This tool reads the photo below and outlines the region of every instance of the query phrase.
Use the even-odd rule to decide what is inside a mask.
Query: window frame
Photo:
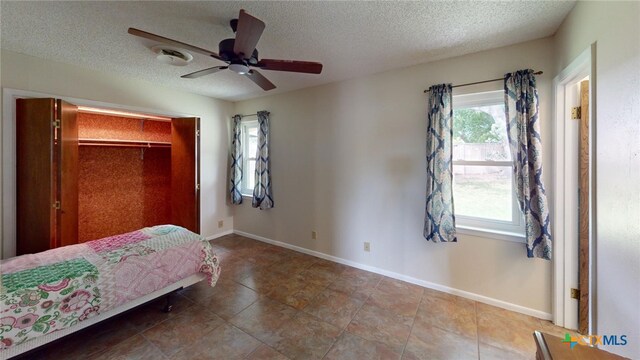
[[[456,222],[456,228],[459,233],[468,234],[478,236],[495,238],[503,240],[513,241],[521,243],[525,241],[525,229],[524,218],[520,210],[515,191],[515,183],[512,175],[512,220],[508,221],[470,216],[455,214]],[[453,109],[455,115],[455,109],[464,109],[479,106],[504,105],[504,92],[500,90],[495,91],[491,91],[457,95],[453,95]],[[512,161],[482,161],[452,160],[452,167],[456,165],[463,166],[488,166],[509,167],[513,174],[513,165]],[[455,207],[455,187],[453,191]]]
[[[241,143],[243,154],[243,176],[241,182],[241,187],[240,191],[242,196],[247,197],[253,197],[253,190],[255,189],[247,187],[250,177],[254,177],[254,185],[255,183],[255,173],[251,173],[248,171],[249,167],[249,161],[257,161],[257,153],[249,154],[249,129],[254,128],[259,129],[259,125],[258,120],[241,120]]]

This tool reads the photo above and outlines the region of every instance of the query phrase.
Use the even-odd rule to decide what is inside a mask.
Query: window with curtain
[[[244,172],[241,184],[241,192],[243,196],[252,197],[255,185],[255,173],[258,138],[258,133],[259,125],[257,120],[244,121],[244,119],[241,124],[241,141],[243,149],[243,166]]]
[[[508,142],[505,116],[504,91],[486,92],[453,96],[453,192],[456,227],[464,232],[487,232],[503,235],[507,240],[524,241],[524,222],[522,214],[518,207],[513,178],[513,166]]]

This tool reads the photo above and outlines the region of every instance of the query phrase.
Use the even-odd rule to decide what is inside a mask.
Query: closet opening
[[[77,106],[58,99],[16,99],[16,195],[17,202],[16,255],[38,252],[61,246],[89,241],[132,231],[153,225],[172,224],[182,226],[199,234],[200,228],[199,179],[199,118],[176,118],[96,107]]]
[[[171,119],[153,118],[131,113],[111,112],[105,109],[79,107],[77,116],[78,134],[78,242],[84,242],[131,231],[148,226],[171,223]]]

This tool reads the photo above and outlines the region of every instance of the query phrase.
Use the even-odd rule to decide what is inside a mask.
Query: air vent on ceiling
[[[193,60],[193,56],[189,53],[184,50],[164,45],[160,45],[152,47],[152,51],[157,55],[156,59],[166,64],[177,66],[184,66]]]

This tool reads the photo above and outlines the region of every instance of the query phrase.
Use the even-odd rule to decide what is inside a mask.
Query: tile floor
[[[565,330],[549,322],[425,288],[238,236],[230,235],[211,241],[222,263],[222,274],[216,288],[210,288],[203,282],[181,291],[174,298],[173,312],[167,314],[160,311],[165,301],[160,299],[70,336],[27,356],[33,359],[342,359],[535,359],[535,346],[531,332],[537,329],[563,337]]]

